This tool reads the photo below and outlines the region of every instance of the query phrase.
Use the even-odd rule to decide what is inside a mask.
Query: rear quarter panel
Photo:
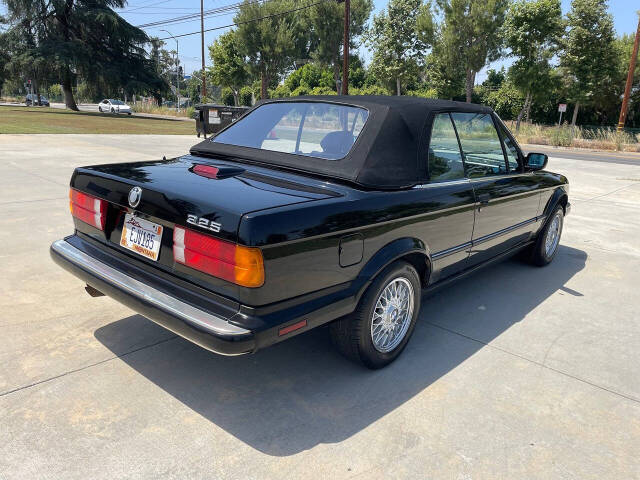
[[[470,238],[473,225],[474,201],[466,185],[452,185],[435,188],[415,188],[399,191],[363,191],[349,188],[343,197],[246,214],[241,222],[238,237],[241,244],[262,247],[265,263],[265,285],[257,289],[245,289],[239,301],[245,305],[258,306],[337,286],[355,280],[376,253],[395,240],[406,238],[415,240],[415,245],[424,245],[424,254],[450,248],[455,238]],[[355,232],[363,236],[363,254],[360,263],[344,267],[340,266],[339,253],[340,239]]]

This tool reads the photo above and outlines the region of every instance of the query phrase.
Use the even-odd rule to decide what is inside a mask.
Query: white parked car
[[[105,99],[98,104],[99,112],[122,113],[126,113],[131,116],[132,110],[130,106],[120,100],[112,99]]]

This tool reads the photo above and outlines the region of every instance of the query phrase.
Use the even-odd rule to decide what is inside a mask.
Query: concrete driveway
[[[75,165],[150,159],[182,153],[197,140],[193,137],[160,136],[0,135],[0,369],[0,479],[229,478],[248,479],[289,478],[605,479],[640,479],[640,293],[640,165],[552,158],[548,168],[570,177],[573,212],[567,219],[559,253],[549,268],[534,268],[513,259],[477,274],[423,301],[422,315],[409,346],[399,360],[386,369],[372,372],[346,361],[331,349],[325,329],[318,329],[251,356],[229,358],[213,355],[177,337],[108,298],[89,298],[81,282],[54,265],[48,256],[49,243],[73,231],[68,209],[68,181]]]

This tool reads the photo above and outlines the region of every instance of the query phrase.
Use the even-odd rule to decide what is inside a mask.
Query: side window
[[[433,123],[429,148],[428,167],[431,182],[443,181],[462,178],[464,177],[464,165],[455,131],[450,117],[448,113],[442,113],[435,116]]]
[[[516,172],[520,171],[518,159],[518,151],[516,147],[511,139],[508,135],[506,130],[501,124],[500,127],[502,136],[510,172]]]
[[[451,113],[459,136],[462,149],[464,153],[468,177],[475,178],[497,175],[508,173],[501,142],[490,114],[480,113]]]

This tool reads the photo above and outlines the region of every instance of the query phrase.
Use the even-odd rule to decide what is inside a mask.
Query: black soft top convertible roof
[[[369,188],[393,189],[410,187],[421,181],[426,171],[426,151],[429,142],[430,128],[434,114],[441,111],[454,112],[492,113],[491,109],[485,106],[451,101],[402,96],[303,96],[290,98],[260,101],[246,115],[265,103],[284,102],[322,102],[349,105],[367,109],[369,114],[366,124],[351,150],[342,160],[332,160],[213,142],[208,139],[191,147],[191,153],[197,155],[234,157],[246,161],[273,165],[350,181]]]

